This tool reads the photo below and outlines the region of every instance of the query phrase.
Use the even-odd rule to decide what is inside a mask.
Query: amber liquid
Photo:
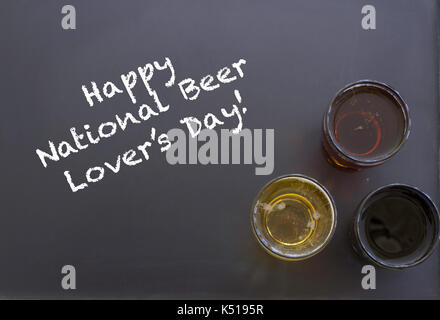
[[[340,148],[346,153],[355,158],[363,160],[375,160],[385,156],[397,148],[404,138],[405,126],[405,120],[400,106],[391,94],[374,87],[360,87],[351,89],[343,95],[335,103],[336,112],[334,118],[333,128],[336,141]]]

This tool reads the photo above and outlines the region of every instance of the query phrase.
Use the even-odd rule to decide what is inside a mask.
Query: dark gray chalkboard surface
[[[376,187],[395,182],[411,184],[425,190],[438,204],[438,122],[439,92],[438,69],[438,2],[433,0],[367,1],[377,9],[377,29],[366,31],[361,26],[363,1],[344,0],[332,1],[67,1],[76,7],[77,30],[62,30],[61,25],[63,1],[35,1],[7,0],[0,3],[1,71],[0,165],[2,170],[0,212],[0,296],[6,298],[265,298],[269,299],[312,298],[440,298],[440,255],[438,250],[422,265],[407,271],[377,270],[377,290],[364,291],[361,287],[361,268],[366,262],[357,257],[351,249],[348,234],[356,206],[363,196]],[[62,172],[69,169],[77,180],[90,167],[110,160],[147,139],[152,125],[163,133],[172,128],[184,128],[178,121],[184,116],[218,113],[222,106],[230,108],[234,100],[233,89],[238,89],[248,110],[243,119],[245,128],[275,129],[275,166],[271,175],[255,175],[255,165],[169,165],[156,146],[149,161],[133,167],[123,167],[117,175],[109,174],[101,181],[75,193],[71,192]],[[409,105],[413,126],[409,139],[401,151],[386,164],[359,172],[338,170],[327,163],[321,149],[321,118],[333,94],[347,83],[366,78],[385,82],[398,89]],[[247,60],[244,78],[202,95],[196,101],[184,101],[177,86],[164,88],[165,77],[159,78],[155,90],[171,109],[150,122],[134,126],[98,144],[43,168],[35,152],[37,148],[48,149],[48,139],[57,142],[70,139],[69,128],[89,124],[94,128],[118,114],[138,110],[123,93],[90,108],[83,95],[80,85],[118,80],[120,75],[154,60],[163,61],[164,57],[170,57],[176,70],[176,82],[188,77],[198,79],[242,58]],[[251,233],[249,215],[252,200],[262,185],[277,176],[289,173],[301,173],[317,179],[329,189],[337,204],[339,219],[334,238],[323,252],[304,262],[285,262],[274,259],[260,248]],[[76,266],[77,290],[63,290],[61,268],[65,265]],[[136,92],[140,103],[150,103],[149,97],[139,87]],[[235,125],[231,119],[224,127],[231,128]]]

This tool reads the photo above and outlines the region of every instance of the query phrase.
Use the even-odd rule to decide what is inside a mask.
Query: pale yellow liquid
[[[311,203],[304,197],[298,194],[289,193],[278,196],[269,203],[269,207],[265,214],[265,226],[269,234],[278,242],[282,244],[291,246],[298,245],[306,241],[312,234],[319,220],[314,218],[315,210]]]
[[[299,260],[315,253],[326,244],[331,236],[335,225],[336,210],[330,197],[326,191],[315,182],[304,177],[294,176],[286,176],[272,182],[261,191],[255,203],[252,216],[255,232],[264,248],[274,255],[282,259],[293,260]]]

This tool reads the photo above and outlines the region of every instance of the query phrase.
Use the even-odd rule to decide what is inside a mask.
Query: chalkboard
[[[12,0],[0,3],[1,37],[1,92],[0,161],[2,169],[0,219],[0,296],[6,298],[167,298],[231,299],[358,298],[440,298],[440,255],[438,249],[421,265],[406,271],[376,270],[377,286],[376,290],[363,290],[361,268],[368,263],[352,251],[349,235],[356,206],[367,193],[382,185],[398,182],[418,186],[438,204],[438,119],[439,91],[438,68],[438,2],[433,0],[367,1],[340,0],[286,1],[140,1],[32,1]],[[413,129],[402,150],[385,164],[357,172],[334,168],[327,161],[321,147],[321,120],[331,98],[342,86],[361,79],[371,79],[385,82],[398,90],[409,106]],[[334,197],[338,211],[338,223],[335,236],[323,252],[303,262],[280,262],[263,251],[253,237],[250,225],[250,206],[259,189],[272,178],[289,173],[305,174],[320,181]],[[255,159],[246,164],[243,150],[239,163],[213,164],[170,164],[157,142],[159,135],[174,128],[189,132],[180,120],[190,116],[202,119],[209,113],[220,116],[222,107],[230,113],[234,104],[239,106],[244,128],[249,129],[254,139],[258,128],[266,138],[269,131],[274,135],[273,170],[257,175]],[[50,151],[49,140],[56,146],[64,140],[73,144],[70,128],[82,129],[87,123],[94,135],[100,125],[128,112],[137,113],[141,104],[155,105],[139,77],[133,91],[136,104],[124,90],[90,106],[82,89],[92,90],[93,81],[101,91],[108,80],[123,90],[121,76],[155,61],[162,67],[168,57],[175,71],[174,85],[165,86],[171,76],[169,70],[157,71],[150,84],[168,110],[142,123],[130,124],[110,137],[55,161],[48,159],[45,168],[35,150]],[[73,193],[66,179],[67,170],[76,185],[86,181],[86,171],[105,162],[115,165],[119,156],[150,139],[155,135],[147,160],[132,166],[122,164],[117,175],[107,168],[103,179]],[[205,75],[213,75],[214,83],[220,83],[215,75],[226,66],[237,79],[210,91],[202,90],[195,100],[186,99],[177,84],[190,77],[197,85]],[[373,5],[376,12],[376,29],[365,30],[362,25],[362,6]],[[63,5],[75,7],[75,29],[63,28]],[[63,288],[63,266],[75,267],[75,288]],[[225,123],[214,129],[220,138],[221,130],[237,127],[238,117],[218,118]],[[245,59],[241,74],[232,64]]]

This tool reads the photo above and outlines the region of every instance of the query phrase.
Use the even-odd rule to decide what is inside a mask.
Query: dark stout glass
[[[408,108],[398,93],[385,84],[368,80],[363,80],[347,86],[337,93],[332,100],[324,118],[323,128],[324,136],[324,147],[332,161],[339,166],[358,169],[383,163],[398,151],[409,135],[410,124]]]
[[[393,269],[401,269],[414,266],[425,260],[432,252],[439,238],[439,215],[436,207],[427,195],[415,188],[409,186],[393,184],[379,189],[368,195],[361,203],[356,216],[354,225],[355,243],[360,253],[381,266]]]

